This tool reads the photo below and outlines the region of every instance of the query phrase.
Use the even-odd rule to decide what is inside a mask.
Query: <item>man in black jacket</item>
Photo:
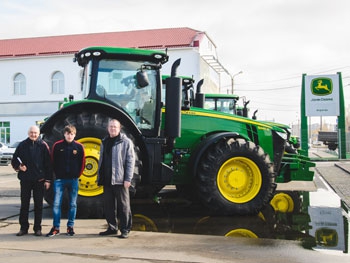
[[[46,236],[48,237],[52,237],[60,234],[60,227],[61,207],[64,190],[68,189],[69,202],[67,228],[67,235],[72,236],[75,234],[74,229],[74,223],[76,215],[79,180],[80,175],[82,174],[85,167],[85,155],[84,148],[82,144],[74,140],[76,133],[76,128],[72,125],[67,125],[64,129],[64,139],[58,141],[53,145],[51,155],[55,177],[54,184],[53,221],[53,226],[50,231]]]
[[[52,178],[52,171],[49,148],[47,144],[39,137],[40,131],[37,126],[31,126],[28,131],[28,138],[22,141],[17,147],[13,155],[11,163],[12,166],[18,174],[18,178],[20,181],[20,187],[21,191],[20,196],[21,200],[20,217],[19,215],[20,230],[17,234],[17,236],[22,236],[28,234],[29,224],[28,218],[31,195],[33,191],[34,209],[34,224],[33,228],[35,236],[42,236],[41,228],[44,188],[48,189],[50,186],[50,182]]]

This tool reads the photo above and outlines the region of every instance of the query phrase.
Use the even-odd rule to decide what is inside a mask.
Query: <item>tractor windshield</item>
[[[104,100],[108,100],[122,108],[130,115],[140,129],[150,129],[154,128],[156,104],[157,74],[157,70],[151,68],[144,68],[145,62],[123,61],[108,59],[104,59],[99,61],[96,89],[96,95]],[[146,81],[140,84],[136,77],[137,73],[141,71],[141,67],[146,79]]]

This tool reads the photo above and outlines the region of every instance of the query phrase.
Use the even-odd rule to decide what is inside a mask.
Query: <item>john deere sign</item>
[[[340,159],[346,159],[345,113],[344,97],[341,73],[339,72],[334,75],[309,75],[303,74],[302,84],[301,101],[301,148],[308,156],[308,142],[309,138],[307,117],[318,116],[337,116],[338,134],[338,143],[339,149],[338,153]]]
[[[305,76],[305,96],[306,116],[339,116],[339,80],[338,75],[331,75],[321,76]]]

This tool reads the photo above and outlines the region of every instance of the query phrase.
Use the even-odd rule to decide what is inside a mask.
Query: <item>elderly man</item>
[[[20,186],[21,194],[20,192],[21,203],[19,220],[20,226],[20,230],[17,234],[17,236],[22,236],[28,234],[29,224],[28,218],[31,195],[33,192],[34,208],[34,224],[33,228],[35,236],[42,236],[41,227],[43,203],[44,188],[49,189],[52,176],[52,169],[49,148],[47,144],[39,137],[40,131],[37,126],[31,126],[28,131],[28,137],[19,144],[14,152],[11,164],[15,171],[18,172],[18,178],[20,181]]]

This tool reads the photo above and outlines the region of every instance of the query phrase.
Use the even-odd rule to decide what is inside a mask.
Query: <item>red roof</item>
[[[0,40],[0,57],[35,56],[59,54],[69,54],[77,52],[84,47],[93,46],[107,46],[126,47],[152,49],[159,49],[179,47],[190,47],[199,45],[194,41],[200,41],[205,33],[189,28],[169,28],[165,29],[157,29],[119,32],[97,33],[70,35],[42,37]]]

